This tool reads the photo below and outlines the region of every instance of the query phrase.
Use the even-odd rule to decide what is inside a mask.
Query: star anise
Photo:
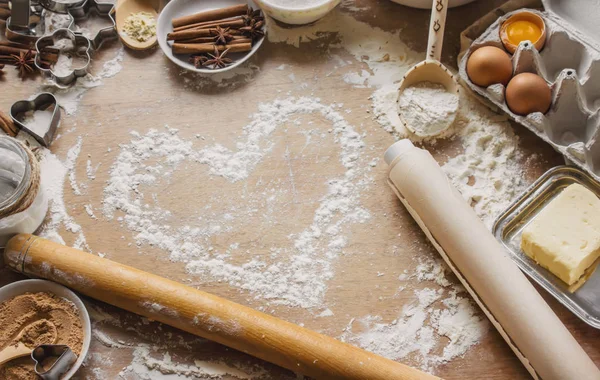
[[[249,26],[250,25],[254,22],[264,21],[264,17],[262,15],[260,10],[259,9],[255,10],[251,7],[248,7],[246,15],[242,15],[242,18],[245,24],[245,25]]]
[[[202,55],[192,55],[189,60],[189,62],[193,64],[196,68],[203,66],[204,66],[204,64],[208,59],[206,56]]]
[[[229,48],[223,51],[224,52],[219,52],[217,47],[214,45],[214,55],[209,53],[208,54],[210,58],[203,63],[203,66],[212,66],[213,69],[219,68],[223,68],[227,66],[233,62],[232,59],[225,57],[229,50]]]
[[[265,35],[263,28],[264,24],[264,21],[255,21],[253,20],[250,25],[243,27],[239,29],[243,34],[249,37],[254,40],[261,38]]]
[[[34,58],[33,53],[30,49],[26,52],[22,52],[18,55],[11,55],[17,70],[19,70],[19,76],[23,79],[26,75],[34,72]]]
[[[219,45],[226,45],[229,41],[233,39],[233,35],[229,33],[230,28],[229,27],[224,29],[219,26],[218,26],[211,32],[215,37],[215,43]]]

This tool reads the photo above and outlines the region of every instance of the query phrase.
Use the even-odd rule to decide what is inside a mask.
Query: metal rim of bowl
[[[180,59],[171,52],[171,46],[166,42],[165,38],[157,35],[160,48],[168,59],[183,69],[203,74],[215,74],[225,72],[235,68],[239,66],[245,62],[257,52],[262,45],[266,37],[266,27],[265,30],[265,36],[256,41],[256,42],[250,51],[230,65],[226,67],[218,69],[203,69],[195,68],[184,65],[181,59]],[[171,8],[176,8],[179,4],[188,2],[188,0],[172,0],[166,5],[160,13],[157,22],[157,30],[162,30],[161,25],[166,22],[170,22],[172,20],[168,20],[166,15]]]
[[[17,296],[29,292],[46,292],[51,293],[68,300],[74,304],[80,313],[80,318],[83,326],[83,342],[81,352],[75,363],[68,372],[64,374],[61,380],[66,380],[72,378],[82,365],[88,353],[91,341],[91,323],[88,311],[80,298],[72,291],[64,286],[51,281],[39,279],[28,279],[14,282],[6,285],[0,288],[0,303]],[[36,290],[26,289],[29,287],[33,287]]]

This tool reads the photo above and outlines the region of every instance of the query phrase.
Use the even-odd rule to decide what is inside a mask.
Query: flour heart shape
[[[176,130],[168,129],[164,131],[151,130],[145,134],[134,133],[131,143],[121,144],[121,151],[111,167],[103,199],[103,213],[109,219],[118,218],[122,225],[132,232],[138,247],[151,246],[167,252],[171,261],[183,262],[188,273],[227,282],[240,289],[252,291],[254,295],[278,304],[310,308],[320,305],[327,289],[327,283],[333,276],[334,262],[348,243],[347,228],[350,224],[362,223],[370,217],[369,212],[361,206],[360,197],[364,175],[370,165],[357,166],[364,144],[361,136],[344,118],[337,105],[325,105],[315,98],[289,98],[262,105],[244,128],[244,135],[235,144],[235,150],[219,144],[197,149],[192,141],[187,141],[179,137]],[[298,115],[315,114],[329,126],[316,128],[318,136],[339,148],[339,160],[334,160],[333,165],[342,164],[344,172],[322,181],[326,193],[316,198],[308,214],[306,225],[298,225],[297,220],[277,228],[285,243],[270,243],[260,258],[233,245],[218,251],[212,246],[211,237],[219,238],[233,235],[244,235],[246,231],[238,227],[248,218],[245,209],[254,208],[247,196],[245,202],[238,195],[230,208],[203,203],[220,202],[219,197],[202,199],[203,206],[218,208],[212,215],[203,208],[195,209],[201,213],[187,218],[189,224],[175,225],[183,216],[164,207],[151,196],[144,197],[144,191],[161,192],[170,186],[159,181],[169,181],[169,174],[193,164],[208,167],[210,176],[223,178],[232,184],[248,178],[259,163],[269,157],[275,144],[270,137],[275,130],[290,122],[295,126]],[[261,191],[256,191],[254,200],[266,200]],[[184,201],[182,210],[195,210]],[[284,171],[281,175],[288,175],[288,166],[279,165]],[[282,198],[289,200],[290,196],[283,193]],[[233,228],[232,220],[237,220],[238,225]],[[310,178],[303,181],[310,187]]]
[[[60,124],[61,114],[59,105],[53,94],[49,93],[41,93],[32,100],[25,100],[19,101],[13,104],[10,110],[10,115],[18,130],[22,130],[31,136],[41,145],[45,147],[49,147],[54,139],[57,130]],[[48,125],[41,127],[46,127],[39,131],[35,131],[28,127],[24,122],[26,112],[47,111],[53,107],[51,115],[47,121]]]

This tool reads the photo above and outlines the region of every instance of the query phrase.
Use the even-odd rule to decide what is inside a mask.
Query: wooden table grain
[[[437,253],[386,184],[386,169],[382,159],[372,171],[373,182],[360,200],[373,216],[368,223],[353,225],[343,258],[334,262],[335,277],[329,282],[324,304],[335,314],[328,318],[317,318],[311,310],[272,305],[224,282],[209,281],[186,273],[183,262],[170,262],[165,252],[145,246],[138,251],[131,232],[114,221],[107,221],[101,215],[103,192],[109,169],[119,151],[119,144],[131,141],[131,130],[145,134],[151,127],[160,130],[166,125],[178,129],[181,138],[192,139],[201,134],[208,141],[232,147],[259,102],[269,102],[290,91],[295,95],[318,96],[326,102],[343,103],[351,112],[344,116],[362,134],[368,148],[361,158],[365,163],[380,156],[395,139],[366,114],[373,89],[352,87],[343,80],[343,70],[334,71],[317,43],[304,44],[299,48],[266,42],[249,64],[258,66],[248,80],[222,87],[212,84],[197,89],[189,83],[194,77],[183,74],[158,51],[143,54],[126,51],[121,73],[83,95],[76,114],[63,119],[59,139],[52,145],[52,151],[62,158],[79,137],[83,137],[82,150],[75,169],[75,177],[86,184],[81,195],[74,195],[66,180],[64,197],[68,212],[83,229],[91,251],[104,253],[110,259],[175,280],[264,311],[334,337],[339,337],[351,319],[376,314],[389,323],[396,318],[404,305],[414,301],[413,291],[398,292],[398,275],[415,267],[419,256],[436,257]],[[218,249],[237,243],[257,257],[268,257],[270,246],[289,244],[288,235],[308,225],[325,190],[325,180],[344,171],[336,157],[340,149],[332,140],[304,147],[305,136],[280,130],[273,133],[274,148],[246,181],[232,183],[222,178],[210,177],[207,168],[199,165],[175,174],[168,185],[158,196],[159,203],[173,212],[184,223],[211,201],[219,200],[210,212],[218,212],[245,201],[238,194],[258,183],[276,183],[288,193],[275,207],[277,211],[268,222],[260,216],[236,222],[234,232],[214,238],[211,243]],[[218,345],[88,299],[102,333],[113,338],[111,345],[97,335],[92,342],[89,359],[77,375],[81,379],[140,378],[124,369],[131,364],[134,345],[155,344],[160,348],[167,348],[173,362],[188,365],[200,361],[222,360],[265,368],[265,378],[296,379],[295,374]],[[528,374],[498,334],[491,329],[480,343],[468,350],[465,355],[437,367],[434,374],[448,379],[528,379]],[[401,37],[414,51],[425,52],[429,12],[404,7],[385,0],[357,0],[355,6],[362,9],[353,17],[387,31],[401,29]],[[455,68],[459,45],[459,34],[464,28],[503,1],[478,1],[449,11],[443,58],[444,64]],[[537,156],[525,175],[530,182],[549,168],[562,163],[562,158],[547,145],[520,126],[513,125],[514,132],[520,137],[519,149],[523,158]],[[600,365],[600,333],[580,320],[541,289],[541,293],[595,362]],[[41,78],[20,81],[8,65],[0,82],[0,109],[7,111],[14,101],[27,98],[38,90]],[[331,126],[317,115],[302,117],[325,132]],[[15,281],[22,277],[0,268],[0,286]],[[86,159],[100,165],[95,180],[86,178]],[[453,154],[457,146],[437,147],[439,157]],[[118,43],[100,52],[100,58],[114,56]],[[90,203],[101,217],[92,220],[84,209]],[[288,77],[289,71],[276,70],[282,63],[293,67],[295,82]],[[62,230],[62,234],[68,244],[73,244],[74,234]],[[339,54],[350,60],[354,59],[341,49]],[[354,69],[364,65],[356,61]],[[426,286],[415,282],[414,288]],[[308,89],[299,85],[308,82]]]

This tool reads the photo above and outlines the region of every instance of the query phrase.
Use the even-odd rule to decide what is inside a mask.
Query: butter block
[[[522,234],[521,248],[525,254],[550,271],[570,286],[575,283],[594,262],[600,255],[600,199],[592,192],[580,184],[574,184],[569,186],[564,190],[544,208],[524,230]]]

